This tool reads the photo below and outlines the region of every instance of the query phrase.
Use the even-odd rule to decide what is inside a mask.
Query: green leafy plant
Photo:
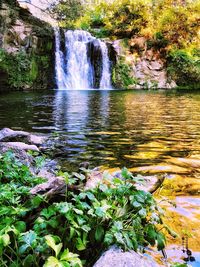
[[[169,229],[163,224],[159,207],[151,194],[135,188],[135,183],[142,178],[134,177],[125,167],[121,172],[121,178],[117,178],[111,179],[110,175],[105,172],[102,183],[95,188],[87,190],[79,189],[87,178],[81,173],[61,173],[65,179],[68,189],[64,195],[58,200],[52,202],[39,195],[32,197],[29,192],[32,187],[42,182],[42,180],[33,176],[25,165],[16,159],[15,155],[10,151],[0,157],[0,253],[0,264],[3,266],[27,266],[31,267],[40,266],[67,266],[78,267],[82,266],[82,262],[88,264],[92,264],[102,251],[106,249],[111,245],[116,244],[125,250],[133,249],[136,250],[141,246],[156,245],[159,250],[164,248],[165,244],[165,238],[163,230],[169,232]]]
[[[54,237],[50,235],[45,236],[45,237],[47,245],[55,252],[55,257],[51,256],[47,259],[44,265],[44,267],[75,267],[82,267],[82,265],[81,261],[78,256],[80,255],[72,253],[67,249],[65,249],[61,254],[62,245],[63,247],[62,243],[60,243],[56,245],[56,242],[55,237]]]

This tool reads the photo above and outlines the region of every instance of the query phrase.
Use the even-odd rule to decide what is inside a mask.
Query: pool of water
[[[73,165],[82,161],[89,161],[91,166],[102,165],[113,167],[121,166],[131,167],[143,165],[149,165],[161,162],[170,156],[175,157],[186,157],[192,154],[200,154],[200,94],[184,93],[153,92],[115,91],[116,90],[106,91],[91,90],[85,91],[59,91],[52,90],[43,92],[17,92],[0,95],[0,128],[7,127],[33,132],[50,134],[58,131],[64,139],[65,146],[63,152],[63,158]]]

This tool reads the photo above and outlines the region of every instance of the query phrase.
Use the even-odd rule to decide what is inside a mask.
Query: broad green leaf
[[[81,251],[86,249],[86,245],[81,238],[77,238],[76,241],[76,246],[77,250]]]
[[[55,210],[54,212],[53,208],[49,207],[48,209],[43,209],[41,213],[41,216],[43,216],[47,219],[48,219],[52,216],[55,215]]]
[[[153,246],[155,245],[156,237],[157,239],[157,234],[155,230],[155,227],[152,225],[148,225],[147,228],[147,233],[146,231],[147,236],[146,238],[149,243]]]
[[[56,258],[60,252],[62,247],[62,243],[60,243],[56,245],[55,240],[51,235],[49,235],[45,236],[45,237],[47,245],[53,249],[56,255]]]
[[[90,192],[86,192],[87,197],[92,201],[94,201],[96,199],[94,195],[95,194],[93,194]]]
[[[43,201],[43,197],[39,195],[36,196],[31,199],[32,208],[36,208],[39,207],[39,206],[42,202]]]
[[[139,202],[135,201],[133,201],[132,204],[133,207],[137,208],[141,208],[141,204]]]
[[[115,229],[113,230],[117,232],[123,229],[123,223],[121,221],[118,221],[114,222],[112,229]]]
[[[82,264],[78,254],[75,254],[68,251],[70,250],[66,249],[61,255],[60,260],[62,261],[66,261],[72,264],[70,265],[73,266],[78,266],[82,267]]]
[[[145,218],[147,216],[146,209],[142,208],[143,209],[140,209],[138,213],[140,216],[140,217]]]
[[[23,221],[18,221],[15,223],[15,227],[20,233],[21,231],[21,233],[26,231],[26,223]]]
[[[74,210],[76,214],[83,215],[83,211],[79,209],[74,208],[73,210]]]
[[[19,253],[22,254],[29,248],[31,247],[27,244],[25,244],[19,247]]]
[[[75,228],[71,227],[70,227],[70,234],[69,239],[71,240],[73,237],[75,233]]]
[[[65,214],[69,211],[71,210],[72,206],[70,203],[64,202],[60,202],[62,203],[58,203],[56,206],[59,212],[63,214]]]
[[[157,246],[158,250],[161,250],[165,248],[165,237],[162,233],[158,233],[157,236]]]
[[[30,231],[23,234],[22,233],[21,239],[25,244],[31,247],[35,242],[37,237],[37,235],[34,231],[30,230]]]
[[[132,242],[128,235],[128,233],[124,233],[123,235],[125,239],[127,247],[130,249],[134,249],[133,243]]]
[[[116,239],[117,243],[124,245],[125,245],[125,242],[124,242],[122,234],[119,232],[115,233],[114,234],[114,235]]]
[[[3,244],[5,247],[9,245],[10,243],[10,236],[8,234],[4,234],[0,237],[2,240]]]
[[[105,213],[102,207],[97,207],[95,211],[95,214],[99,217],[104,217]]]
[[[112,234],[108,232],[105,234],[104,241],[104,243],[108,245],[108,246],[113,244],[114,242],[113,234]]]
[[[52,256],[50,256],[45,263],[43,267],[63,267],[62,263],[60,263],[58,259]]]

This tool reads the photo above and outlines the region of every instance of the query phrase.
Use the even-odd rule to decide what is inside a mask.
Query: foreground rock
[[[120,249],[116,247],[113,246],[101,256],[99,260],[95,263],[93,267],[115,267],[113,266],[120,267],[158,267],[161,265],[159,265],[155,262],[149,258],[148,258],[133,251],[129,252],[124,252]]]
[[[121,171],[110,173],[106,172],[97,168],[93,170],[92,170],[88,176],[87,181],[85,185],[85,189],[91,189],[96,187],[100,184],[104,183],[108,185],[111,184],[112,179],[117,178],[124,180],[123,179],[121,172]],[[137,182],[135,183],[134,181],[134,184],[138,190],[141,190],[152,193],[156,191],[161,185],[166,177],[164,175],[160,176],[150,175],[152,176],[140,176],[136,177]],[[133,181],[130,180],[131,184]]]
[[[34,145],[30,145],[20,142],[8,142],[6,143],[0,143],[0,148],[1,146],[0,152],[5,152],[10,149],[14,151],[16,150],[20,150],[29,151],[39,152],[39,151],[38,147]]]
[[[64,195],[66,191],[66,184],[62,177],[57,177],[53,175],[51,175],[51,176],[46,183],[40,184],[31,189],[30,193],[33,195],[42,194],[40,195],[45,195],[49,197],[52,197],[56,195]],[[49,173],[48,174],[49,176]]]
[[[44,136],[38,135],[34,135],[24,131],[15,131],[9,128],[3,128],[0,132],[0,142],[22,142],[33,145],[41,145],[46,141],[46,137]]]

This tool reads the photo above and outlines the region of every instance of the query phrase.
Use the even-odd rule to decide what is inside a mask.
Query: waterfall
[[[90,89],[94,88],[107,89],[111,89],[111,69],[107,46],[104,42],[97,39],[87,32],[82,30],[74,30],[76,31],[69,30],[64,33],[64,38],[65,46],[61,48],[61,35],[59,29],[55,29],[55,61],[56,81],[58,89]]]
[[[66,59],[67,59],[66,71],[67,73],[66,79],[67,81],[67,89],[88,89],[92,87],[91,80],[92,72],[90,62],[88,61],[87,54],[87,44],[92,38],[92,36],[87,32],[78,30],[74,31],[69,30],[65,34],[65,45],[67,53]]]
[[[58,28],[55,28],[55,65],[56,81],[57,87],[60,89],[64,89],[66,86],[66,79],[64,69],[64,56],[63,52],[62,52],[60,47],[61,41],[60,32]]]
[[[110,67],[110,63],[108,55],[108,49],[105,43],[104,42],[100,42],[101,51],[102,55],[102,66],[103,64],[102,71],[102,75],[100,83],[100,88],[103,89],[111,88],[111,80]]]

